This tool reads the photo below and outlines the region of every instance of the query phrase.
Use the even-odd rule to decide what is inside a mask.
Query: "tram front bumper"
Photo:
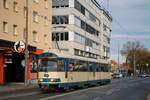
[[[42,79],[38,79],[38,82],[41,83],[56,82],[61,82],[60,78],[44,78]]]

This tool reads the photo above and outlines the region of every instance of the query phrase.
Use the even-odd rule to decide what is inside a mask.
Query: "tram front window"
[[[39,71],[43,71],[46,72],[44,71],[48,72],[53,71],[57,71],[57,60],[55,59],[40,59],[39,62]]]

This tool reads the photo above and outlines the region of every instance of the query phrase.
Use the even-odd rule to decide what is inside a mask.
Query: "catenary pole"
[[[25,49],[26,47],[25,52],[25,74],[24,79],[25,77],[24,82],[24,86],[27,87],[28,83],[27,77],[28,65],[28,0],[26,0],[26,34],[25,43],[26,41]]]
[[[136,58],[134,53],[134,76],[136,76]]]

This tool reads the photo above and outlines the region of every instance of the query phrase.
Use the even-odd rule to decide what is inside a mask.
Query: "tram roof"
[[[45,57],[60,58],[65,58],[74,59],[86,61],[100,63],[102,63],[100,60],[88,58],[77,56],[71,55],[67,53],[63,53],[59,52],[61,53],[57,52],[45,52],[41,54],[40,54],[39,58],[43,58],[42,55],[45,55]],[[103,61],[103,63],[104,63],[104,62]]]

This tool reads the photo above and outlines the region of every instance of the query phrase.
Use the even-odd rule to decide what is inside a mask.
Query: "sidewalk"
[[[29,89],[38,88],[38,85],[36,84],[31,84],[26,87],[25,88],[24,83],[20,83],[16,82],[17,83],[6,83],[2,85],[0,85],[0,94],[3,93],[7,92],[11,92],[21,90],[25,90]]]

